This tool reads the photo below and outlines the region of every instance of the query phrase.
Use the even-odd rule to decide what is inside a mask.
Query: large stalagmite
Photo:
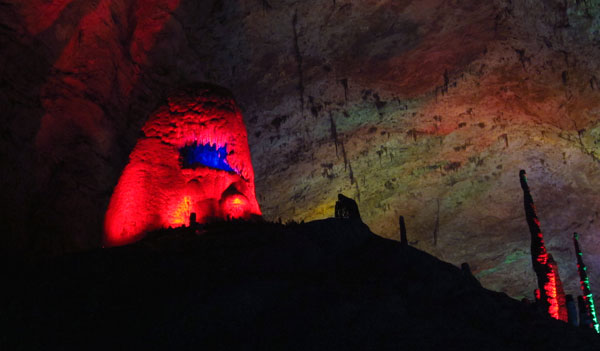
[[[573,233],[573,239],[577,262],[577,266],[580,279],[580,286],[583,294],[581,297],[584,303],[580,307],[580,315],[585,316],[584,320],[589,321],[589,325],[586,325],[586,327],[594,328],[600,334],[600,325],[599,325],[594,301],[590,286],[589,279],[587,273],[587,268],[583,261],[583,255],[579,245],[579,237],[578,233]],[[587,323],[582,320],[580,324]]]
[[[111,199],[105,222],[105,244],[110,246],[125,244],[138,239],[145,233],[155,229],[187,225],[191,214],[195,214],[199,222],[205,222],[217,218],[249,218],[261,214],[255,195],[254,177],[246,131],[241,114],[229,92],[222,88],[208,85],[200,85],[182,90],[169,98],[168,103],[152,114],[143,128],[143,134],[131,154],[129,163],[125,168]]]
[[[547,312],[553,318],[568,322],[568,313],[566,305],[566,299],[561,280],[558,271],[558,266],[552,256],[547,251],[544,241],[544,237],[540,227],[540,223],[536,213],[535,205],[528,185],[525,171],[521,170],[519,174],[520,181],[524,196],[524,206],[527,222],[530,230],[531,238],[531,255],[533,267],[536,274],[540,294],[539,301]]]

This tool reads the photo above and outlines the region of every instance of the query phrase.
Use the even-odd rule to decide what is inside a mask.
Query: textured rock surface
[[[338,192],[357,199],[363,220],[382,236],[398,239],[398,215],[405,215],[409,239],[416,246],[455,264],[468,260],[484,286],[517,296],[530,295],[536,283],[529,259],[529,242],[517,176],[519,169],[527,169],[549,251],[557,260],[567,293],[578,293],[574,254],[569,241],[573,231],[581,232],[593,290],[600,286],[600,235],[597,210],[600,205],[600,122],[600,95],[599,2],[594,0],[396,1],[297,1],[287,0],[143,1],[139,0],[57,1],[3,1],[0,31],[2,78],[1,102],[4,110],[0,147],[4,166],[2,170],[2,224],[6,229],[3,247],[33,251],[61,251],[99,245],[103,215],[114,187],[147,117],[173,87],[196,81],[210,81],[232,90],[245,115],[255,172],[258,199],[266,218],[308,220],[332,215]]]
[[[162,106],[152,114],[142,129],[144,134],[136,145],[114,191],[106,214],[104,244],[108,246],[128,244],[142,237],[146,232],[169,227],[189,226],[192,212],[198,223],[205,223],[218,219],[241,218],[248,219],[261,216],[255,193],[254,175],[243,118],[230,93],[224,89],[205,84],[198,84],[181,90],[169,96],[167,105]]]

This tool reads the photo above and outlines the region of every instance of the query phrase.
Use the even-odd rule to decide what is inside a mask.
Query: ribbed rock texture
[[[595,0],[462,0],[297,1],[287,0],[178,0],[8,1],[0,3],[1,105],[4,111],[0,144],[2,159],[2,246],[11,252],[59,252],[100,245],[103,216],[114,188],[149,114],[162,103],[170,90],[191,82],[208,81],[231,89],[244,114],[255,171],[258,200],[266,219],[307,220],[332,216],[338,192],[357,200],[363,221],[382,236],[399,239],[398,215],[405,216],[410,243],[455,264],[467,261],[484,286],[516,296],[530,296],[536,282],[529,258],[529,236],[522,208],[517,170],[527,169],[548,246],[559,266],[566,293],[577,293],[578,286],[569,233],[580,231],[592,287],[600,285],[600,232],[597,227],[600,202],[600,33],[600,3]]]

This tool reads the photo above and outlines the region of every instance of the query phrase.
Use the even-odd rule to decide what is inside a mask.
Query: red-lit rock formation
[[[540,223],[537,217],[535,205],[528,185],[525,171],[521,170],[519,174],[520,181],[524,196],[524,205],[527,222],[530,230],[531,238],[531,255],[533,267],[536,274],[540,293],[539,302],[551,317],[568,322],[568,314],[564,290],[558,272],[558,267],[551,254],[548,254],[544,243],[543,234],[540,227]]]
[[[167,104],[152,114],[143,128],[143,135],[136,145],[113,193],[105,220],[105,244],[109,246],[125,244],[138,239],[146,232],[162,228],[189,225],[190,214],[194,213],[198,222],[202,223],[217,218],[248,218],[261,215],[255,195],[254,177],[246,131],[241,114],[229,92],[221,88],[205,85],[184,90],[170,97]]]
[[[550,315],[557,319],[568,322],[568,311],[566,297],[561,279],[559,273],[558,266],[552,255],[553,254],[548,254],[548,265],[550,272],[548,276],[549,289],[548,289],[553,297]]]

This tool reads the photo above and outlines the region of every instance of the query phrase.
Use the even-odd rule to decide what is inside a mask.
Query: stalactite
[[[584,263],[582,257],[582,253],[578,241],[579,237],[578,233],[574,233],[573,238],[576,254],[578,271],[580,278],[580,284],[583,294],[582,298],[583,300],[583,307],[580,303],[580,315],[586,315],[585,324],[591,328],[594,328],[600,334],[600,327],[598,323],[593,296],[591,292],[589,281],[587,274],[587,268]],[[584,325],[583,320],[579,322],[582,326]]]
[[[564,294],[558,273],[558,268],[555,262],[548,255],[544,242],[543,234],[540,227],[540,223],[537,217],[536,210],[528,185],[525,171],[521,170],[519,174],[520,178],[520,182],[524,195],[524,206],[527,222],[530,230],[531,238],[531,251],[533,267],[537,277],[540,294],[539,302],[547,313],[553,318],[567,322],[568,318]]]

